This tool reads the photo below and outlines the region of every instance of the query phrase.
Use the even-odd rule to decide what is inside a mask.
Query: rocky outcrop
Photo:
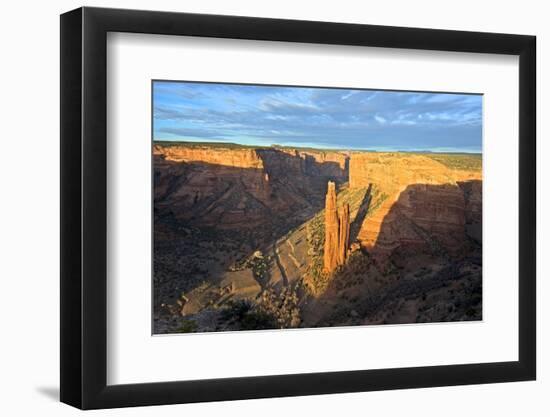
[[[349,230],[350,226],[349,205],[347,204],[337,210],[336,187],[334,182],[329,181],[326,195],[325,214],[325,233],[324,256],[324,268],[325,272],[329,273],[335,270],[337,266],[342,265],[346,262],[349,243]]]

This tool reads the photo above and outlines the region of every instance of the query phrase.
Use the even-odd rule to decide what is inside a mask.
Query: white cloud
[[[351,90],[350,92],[341,97],[342,100],[346,100],[352,96],[360,92],[359,90]]]
[[[374,117],[377,122],[381,124],[386,124],[387,122],[387,121],[384,117],[377,115],[374,116]]]

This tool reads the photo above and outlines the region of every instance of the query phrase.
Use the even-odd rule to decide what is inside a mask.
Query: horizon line
[[[269,143],[263,144],[259,143],[251,144],[219,140],[212,140],[206,141],[187,138],[161,139],[153,137],[152,142],[190,143],[202,144],[206,145],[210,144],[215,145],[229,145],[247,147],[251,148],[258,147],[276,147],[297,148],[323,150],[342,151],[386,152],[435,153],[452,153],[475,154],[483,154],[482,149],[478,150],[470,148],[463,149],[450,147],[414,148],[407,149],[402,147],[390,147],[378,146],[365,148],[353,147],[341,147],[329,145],[325,145],[314,143],[307,143],[295,144],[291,142],[287,144],[279,143]]]

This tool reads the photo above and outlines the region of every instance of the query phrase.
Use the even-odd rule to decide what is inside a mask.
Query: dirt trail
[[[273,255],[278,268],[281,274],[284,286],[288,286],[289,281],[287,277],[286,272],[280,260],[279,255],[278,249],[276,245],[274,245],[273,248]]]
[[[301,268],[301,264],[300,263],[296,258],[295,248],[290,239],[289,238],[286,242],[290,248],[291,252],[289,254],[289,258],[291,259],[295,266],[298,270]]]

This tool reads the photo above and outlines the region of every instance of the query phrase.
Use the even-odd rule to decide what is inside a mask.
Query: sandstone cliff
[[[295,149],[279,147],[264,148],[228,147],[221,145],[214,146],[195,144],[172,144],[168,145],[153,145],[153,155],[162,156],[165,160],[177,162],[200,162],[239,168],[263,169],[269,173],[278,173],[291,172],[299,175],[333,177],[347,179],[349,155],[343,152]]]
[[[153,155],[162,156],[166,161],[183,162],[201,162],[229,167],[242,168],[263,169],[263,164],[256,150],[251,148],[243,148],[235,149],[219,147],[193,146],[178,145],[174,144],[169,146],[157,145],[153,145]]]
[[[414,154],[382,153],[353,153],[350,160],[350,187],[355,188],[366,187],[372,184],[384,194],[381,204],[366,219],[361,226],[357,237],[361,245],[370,250],[374,250],[379,255],[388,254],[398,247],[426,244],[429,235],[437,240],[437,244],[450,253],[456,253],[461,250],[465,237],[465,224],[473,219],[466,219],[466,213],[481,212],[481,170],[469,170],[453,169],[427,156]]]
[[[161,217],[172,216],[178,220],[189,221],[198,226],[210,226],[228,230],[255,229],[255,233],[271,237],[282,224],[289,226],[301,223],[322,208],[326,181],[330,179],[341,183],[347,180],[348,157],[345,153],[275,147],[265,148],[252,148],[232,145],[176,143],[172,144],[155,144],[153,148],[155,177],[155,204],[156,214]]]
[[[350,187],[354,188],[361,187],[366,187],[370,184],[377,184],[382,188],[391,192],[396,191],[401,191],[409,184],[432,184],[453,183],[466,180],[481,179],[481,170],[463,170],[450,168],[428,156],[417,154],[394,153],[358,152],[351,154],[349,165],[350,171],[349,175]]]

